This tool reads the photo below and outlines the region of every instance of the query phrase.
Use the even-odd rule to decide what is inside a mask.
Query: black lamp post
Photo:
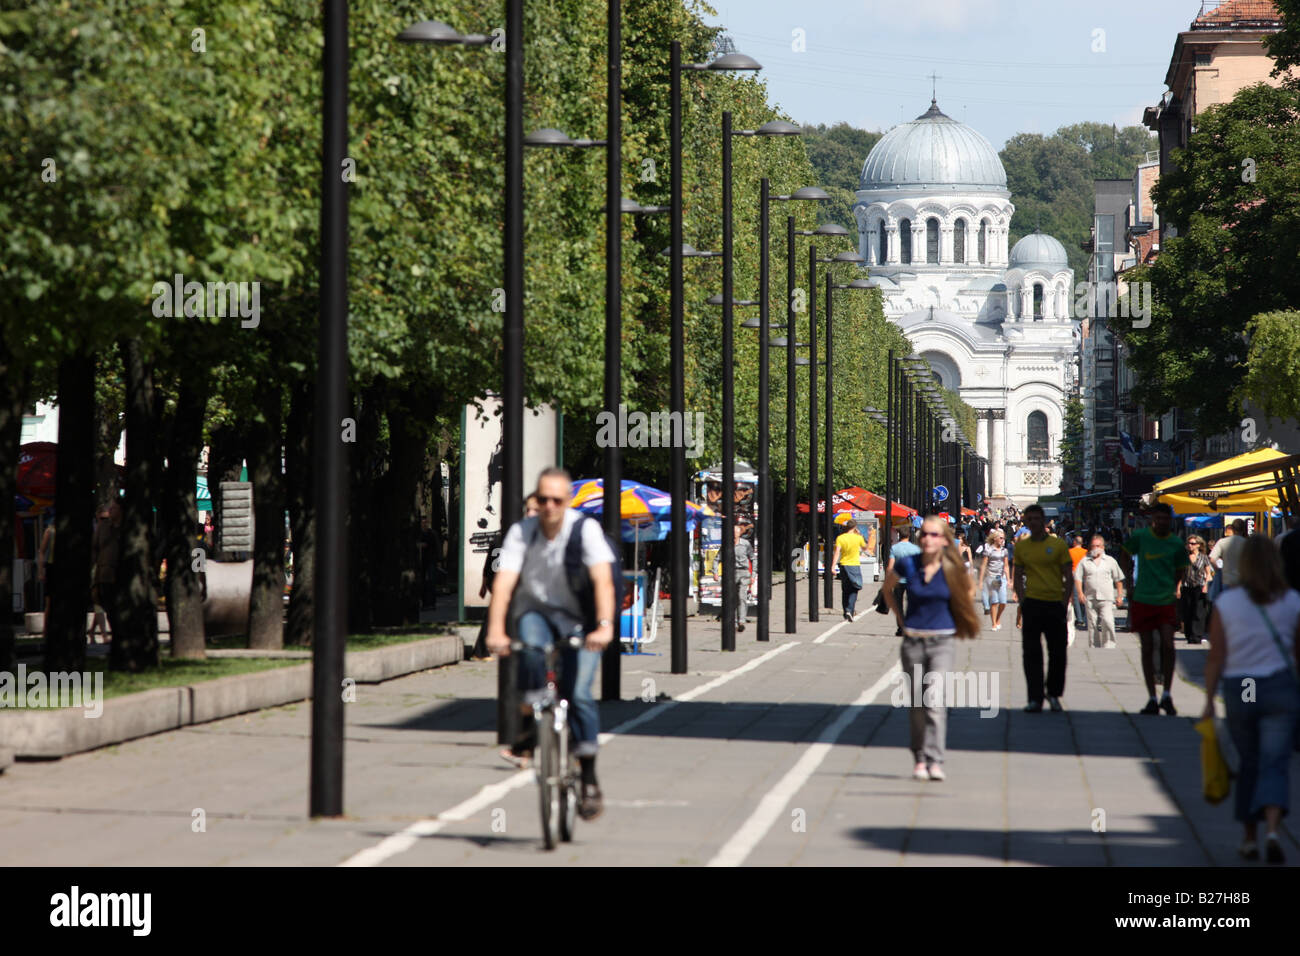
[[[872,406],[865,406],[862,411],[875,423],[884,428],[886,441],[886,456],[884,494],[885,502],[883,528],[881,540],[882,567],[887,562],[890,544],[892,511],[891,495],[892,491],[892,459],[891,454],[892,438],[888,414]],[[892,349],[889,353],[887,387],[888,394],[892,399],[892,377],[893,355]],[[893,403],[888,401],[887,407]]]
[[[342,449],[336,434],[346,400],[346,193],[338,172],[346,150],[346,86],[331,93],[331,80],[340,76],[346,85],[347,57],[347,4],[341,0],[326,0],[326,99],[340,95],[341,116],[331,126],[332,108],[326,113],[323,203],[328,208],[341,196],[341,220],[334,217],[323,230],[322,263],[323,323],[332,330],[328,357],[322,340],[317,445],[317,537],[320,557],[317,564],[318,606],[314,630],[312,800],[312,815],[341,813],[342,743],[342,708],[338,688],[342,680],[344,659],[343,629],[347,618],[345,503],[347,498]],[[520,517],[522,450],[522,40],[522,0],[507,0],[506,164],[505,283],[507,311],[504,329],[503,406],[503,529]],[[412,44],[486,46],[492,38],[481,34],[464,35],[443,22],[430,20],[413,24],[398,35],[399,42]],[[319,790],[318,764],[329,778],[337,777],[338,809],[322,809],[318,797],[332,807],[333,782],[329,799]],[[325,754],[317,737],[338,732],[339,744]],[[499,704],[499,739],[508,740]],[[335,231],[341,227],[343,247],[336,246]]]
[[[770,599],[771,591],[773,498],[770,485],[770,437],[768,324],[770,309],[770,235],[769,210],[771,201],[824,201],[831,197],[818,187],[803,187],[787,195],[771,195],[768,177],[761,180],[760,202],[760,320],[759,391],[759,503],[758,525],[759,547],[758,620],[757,641],[770,640]],[[793,445],[790,435],[793,424],[791,408],[793,397],[793,345],[787,347],[787,485],[792,484],[791,453]],[[786,611],[787,632],[793,632],[792,620],[793,606]],[[792,247],[793,217],[788,217],[787,232]],[[788,249],[788,280],[792,275],[792,254]],[[794,582],[787,559],[787,580]],[[787,585],[787,600],[793,595]],[[792,519],[786,527],[793,529]],[[792,310],[792,303],[787,302],[787,308]],[[788,503],[794,499],[788,494]]]
[[[830,268],[826,272],[827,291],[826,314],[826,331],[825,468],[826,498],[823,575],[825,608],[832,609],[834,584],[831,567],[835,537],[833,500],[834,488],[833,465],[834,412],[833,397],[833,348],[831,298],[832,278]],[[829,265],[841,262],[864,264],[865,260],[857,252],[842,252],[821,261]],[[850,284],[841,288],[871,288],[867,280],[855,280],[863,284],[855,286]]]
[[[683,237],[681,98],[681,74],[683,70],[702,71],[756,71],[762,67],[753,59],[738,53],[725,54],[708,63],[681,64],[681,42],[672,40],[670,51],[671,108],[670,113],[671,203],[670,275],[671,293],[670,365],[670,417],[680,423],[682,440],[674,443],[670,476],[670,537],[672,586],[670,600],[671,632],[671,673],[686,673],[687,667],[686,608],[689,542],[686,535],[686,517],[687,475],[685,449],[684,304],[682,257],[687,249]]]
[[[784,120],[772,120],[755,130],[732,130],[732,111],[724,111],[722,117],[723,203],[723,327],[722,331],[723,397],[722,447],[723,493],[722,499],[723,515],[721,558],[723,562],[722,627],[722,646],[725,651],[735,650],[735,605],[734,526],[735,512],[734,489],[734,347],[733,339],[733,247],[731,141],[733,136],[769,136],[798,135],[800,131],[798,127]]]
[[[792,332],[785,343],[785,463],[785,525],[792,536],[798,524],[798,484],[794,477],[796,472],[794,419],[797,413],[795,368],[809,364],[809,360],[794,356],[794,337]],[[836,238],[848,237],[849,230],[832,222],[826,222],[815,229],[795,229],[793,216],[788,216],[785,222],[785,309],[789,328],[794,329],[794,236],[809,235]],[[811,368],[809,386],[809,410],[811,431],[809,461],[809,532],[809,562],[816,562],[816,371]],[[785,579],[785,633],[796,633],[797,591],[793,568],[788,557]],[[809,345],[816,356],[816,247],[812,247],[809,256]],[[816,620],[816,563],[809,568],[809,620]]]

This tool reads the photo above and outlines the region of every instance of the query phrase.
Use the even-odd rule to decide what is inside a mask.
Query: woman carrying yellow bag
[[[1230,736],[1240,759],[1234,814],[1245,830],[1239,852],[1244,859],[1255,860],[1261,855],[1256,833],[1261,819],[1267,827],[1264,846],[1267,862],[1277,865],[1286,861],[1279,836],[1280,821],[1289,809],[1289,769],[1300,709],[1300,684],[1297,680],[1296,653],[1300,643],[1300,593],[1288,588],[1277,547],[1269,537],[1255,533],[1241,547],[1238,567],[1241,586],[1225,590],[1216,601],[1209,628],[1210,647],[1205,666],[1206,701],[1201,720],[1214,717],[1214,692],[1221,689]]]

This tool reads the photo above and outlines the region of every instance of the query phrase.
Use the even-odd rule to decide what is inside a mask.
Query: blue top
[[[941,567],[927,583],[916,557],[908,556],[899,560],[909,577],[907,608],[904,624],[908,636],[956,634],[956,625],[950,609],[951,593]]]
[[[903,560],[908,557],[919,555],[921,550],[919,546],[908,541],[900,541],[891,545],[890,557],[894,559],[895,564],[894,569],[899,576],[901,584],[907,582],[902,566]]]

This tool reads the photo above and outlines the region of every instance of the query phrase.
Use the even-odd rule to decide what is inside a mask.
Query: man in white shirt
[[[513,624],[510,629],[525,646],[520,664],[520,689],[528,696],[545,685],[545,649],[557,639],[586,634],[584,650],[563,649],[560,684],[561,695],[572,702],[572,723],[576,744],[574,751],[582,767],[582,791],[579,812],[584,819],[595,819],[604,807],[595,772],[599,730],[599,712],[591,687],[603,651],[613,638],[614,592],[612,572],[614,556],[598,522],[570,508],[573,481],[565,470],[551,467],[540,474],[536,494],[540,515],[517,522],[505,535],[488,613],[488,649],[501,657],[510,654],[507,615]],[[594,602],[594,620],[586,620],[582,599],[573,589],[565,560],[570,538],[576,527],[581,537],[581,562],[589,576]]]
[[[1119,604],[1124,602],[1124,575],[1115,559],[1105,553],[1105,539],[1098,533],[1092,537],[1090,552],[1082,558],[1074,569],[1075,593],[1085,610],[1091,647],[1116,648],[1114,618],[1117,590]]]
[[[1238,559],[1247,537],[1247,526],[1243,519],[1238,518],[1233,521],[1230,529],[1225,529],[1225,536],[1216,542],[1209,555],[1212,564],[1221,571],[1222,584],[1221,588],[1225,590],[1239,585]]]

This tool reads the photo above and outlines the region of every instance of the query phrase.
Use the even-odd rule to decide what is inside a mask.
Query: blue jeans
[[[846,566],[841,564],[839,568],[842,588],[842,603],[844,612],[851,615],[855,613],[857,593],[863,588],[863,580],[860,566]]]
[[[990,604],[1000,604],[1005,605],[1007,601],[1007,582],[1005,577],[1001,577],[1002,583],[996,590],[991,587],[992,575],[987,575],[985,579],[985,587],[981,591],[984,611],[990,611]]]
[[[1075,623],[1077,627],[1086,627],[1086,621],[1085,606],[1079,599],[1076,592],[1071,594],[1071,605],[1073,610]]]
[[[1229,732],[1240,758],[1234,809],[1235,819],[1243,823],[1262,820],[1264,806],[1279,806],[1284,816],[1289,811],[1289,768],[1297,719],[1300,714],[1300,691],[1288,669],[1267,677],[1255,678],[1255,701],[1243,702],[1242,676],[1223,677],[1221,687]]]
[[[593,756],[598,752],[599,718],[598,706],[592,693],[592,685],[602,654],[582,648],[578,650],[563,648],[560,655],[559,689],[562,698],[571,702],[571,724],[576,744],[574,752],[578,757]],[[581,628],[562,630],[540,612],[530,611],[521,615],[517,622],[518,640],[524,644],[519,667],[519,688],[528,702],[528,692],[544,688],[546,682],[545,651],[556,639],[574,633],[585,636]]]

